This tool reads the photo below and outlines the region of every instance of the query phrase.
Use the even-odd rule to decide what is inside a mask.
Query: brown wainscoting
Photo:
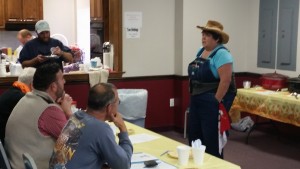
[[[109,82],[115,84],[117,88],[138,89],[146,89],[148,92],[148,103],[145,123],[146,128],[161,130],[169,129],[171,128],[179,131],[183,131],[184,121],[184,113],[189,104],[188,80],[188,76],[174,75],[143,76],[133,77],[126,77],[120,78],[110,75]],[[66,81],[65,88],[66,92],[70,94],[74,100],[76,100],[79,108],[86,109],[88,93],[90,87],[88,78],[88,74],[66,74],[65,77]],[[253,85],[260,84],[259,78],[261,75],[255,73],[243,72],[239,72],[235,74],[237,86],[242,88],[242,82],[245,80],[251,80]],[[9,87],[10,87],[13,81],[17,80],[17,77],[2,77],[0,80],[0,94]],[[175,103],[174,107],[170,107],[169,104],[170,98],[174,98]]]
[[[110,82],[118,82],[133,81],[148,80],[155,80],[168,79],[172,79],[172,80],[178,75],[155,75],[153,76],[141,76],[129,77],[115,78],[111,78],[107,81]]]

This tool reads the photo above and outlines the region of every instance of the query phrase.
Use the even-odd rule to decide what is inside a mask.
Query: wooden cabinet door
[[[102,0],[95,0],[95,18],[98,18],[96,19],[102,21],[103,19],[103,9]]]
[[[5,24],[5,17],[4,13],[5,15],[4,10],[5,12],[4,7],[4,0],[0,0],[0,7],[2,7],[2,10],[0,10],[0,28],[4,28]]]
[[[42,0],[23,0],[23,20],[26,21],[37,21],[43,18],[42,15],[42,10],[43,6],[42,4]]]
[[[5,4],[6,20],[9,21],[22,21],[22,1],[18,0],[5,0]]]
[[[102,21],[103,19],[103,9],[102,0],[90,0],[90,17],[92,22],[92,20],[95,21]]]

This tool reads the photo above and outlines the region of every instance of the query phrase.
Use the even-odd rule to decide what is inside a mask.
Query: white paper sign
[[[142,12],[124,12],[124,27],[127,28],[135,27],[140,28],[142,27]]]
[[[140,38],[140,28],[134,27],[130,27],[132,28],[125,28],[126,30],[126,38]]]

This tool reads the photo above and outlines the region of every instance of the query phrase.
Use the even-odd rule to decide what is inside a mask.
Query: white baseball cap
[[[36,30],[38,34],[44,31],[50,31],[50,28],[48,22],[44,20],[39,20],[35,25],[35,30]]]

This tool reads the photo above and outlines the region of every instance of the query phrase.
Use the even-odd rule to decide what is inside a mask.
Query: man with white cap
[[[62,66],[62,61],[67,62],[71,62],[73,61],[73,57],[70,49],[62,44],[59,40],[51,38],[50,35],[50,27],[47,21],[43,20],[41,20],[36,23],[35,28],[38,37],[26,43],[23,48],[20,54],[19,60],[23,67],[38,67],[45,62],[53,59]],[[56,57],[51,57],[51,56],[55,56]]]

